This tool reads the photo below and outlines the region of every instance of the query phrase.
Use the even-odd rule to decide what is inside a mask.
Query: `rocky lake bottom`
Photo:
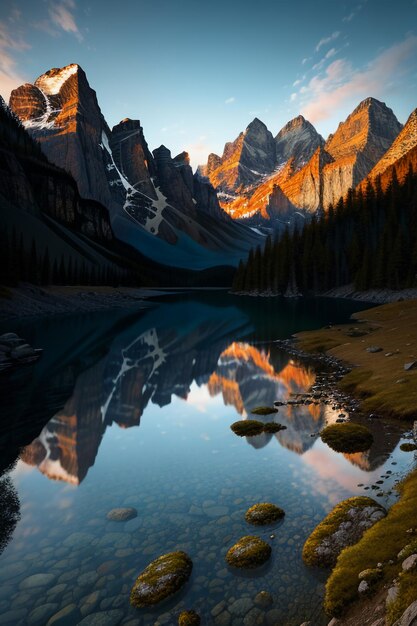
[[[313,529],[340,500],[355,495],[370,495],[386,506],[396,500],[394,485],[414,463],[414,454],[400,451],[406,429],[397,424],[384,424],[362,417],[375,436],[369,452],[350,454],[335,453],[318,437],[321,429],[347,413],[343,398],[312,399],[308,403],[291,404],[298,395],[326,387],[326,376],[317,365],[296,358],[276,342],[297,331],[343,321],[365,304],[331,301],[255,303],[222,295],[159,301],[154,309],[123,318],[122,313],[47,321],[19,326],[18,333],[46,351],[40,361],[0,382],[10,427],[1,434],[0,445],[18,462],[4,465],[0,488],[7,492],[1,503],[10,509],[9,527],[0,544],[0,625],[105,624],[176,624],[180,611],[194,608],[205,623],[220,626],[284,625],[297,626],[308,619],[318,626],[329,623],[321,608],[326,572],[304,566],[301,556],[303,544]],[[131,607],[129,597],[133,582],[150,561],[173,550],[184,550],[193,560],[192,576],[179,593],[149,610]],[[247,572],[230,568],[225,561],[226,552],[241,536],[253,534],[270,543],[273,555],[264,566]],[[277,413],[262,420],[280,422],[287,428],[275,434],[267,433],[248,438],[236,436],[229,428],[234,421],[251,417],[252,408],[282,402]],[[285,510],[285,518],[269,526],[252,528],[245,520],[246,509],[259,502],[272,502]],[[109,521],[107,513],[117,507],[134,507],[138,515],[129,521]],[[3,324],[1,331],[16,330]]]

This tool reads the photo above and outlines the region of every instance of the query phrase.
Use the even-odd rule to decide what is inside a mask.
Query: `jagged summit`
[[[294,167],[298,169],[309,160],[318,147],[324,145],[324,140],[311,123],[305,119],[301,114],[287,123],[279,132],[276,137],[276,156],[277,164],[280,165],[287,162],[290,158],[294,158]]]
[[[52,68],[37,78],[34,84],[37,87],[47,95],[54,95],[58,94],[63,85],[68,79],[71,76],[79,72],[85,73],[78,64],[72,64],[59,68]]]

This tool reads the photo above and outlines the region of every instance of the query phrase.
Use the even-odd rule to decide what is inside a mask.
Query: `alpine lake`
[[[338,454],[321,441],[319,433],[326,423],[334,423],[341,411],[331,403],[284,404],[300,393],[308,393],[322,375],[321,366],[289,354],[279,342],[299,331],[347,321],[353,312],[369,308],[369,304],[333,299],[296,299],[235,297],[222,290],[159,296],[141,308],[0,323],[0,332],[14,331],[44,353],[37,363],[0,375],[1,410],[0,435],[0,625],[82,624],[87,625],[175,625],[183,609],[195,609],[203,624],[216,626],[295,625],[310,620],[316,626],[329,623],[321,608],[327,571],[305,567],[301,557],[303,544],[313,529],[338,502],[353,495],[371,495],[388,507],[397,497],[393,487],[411,466],[413,457],[400,451],[405,428],[366,419],[375,441],[368,453]],[[184,550],[193,561],[192,576],[179,593],[152,608],[138,609],[130,605],[129,595],[135,579],[153,559],[175,550]],[[243,535],[258,535],[272,546],[272,556],[264,566],[250,571],[232,570],[225,561],[226,551]],[[285,510],[285,518],[270,526],[252,527],[245,520],[246,509],[259,502],[272,502]],[[234,421],[249,418],[285,424],[286,430],[244,438],[236,436],[229,427]],[[128,521],[109,521],[107,513],[117,507],[135,507],[138,516]],[[272,406],[277,401],[283,402],[277,413],[264,418],[250,415],[255,406]]]

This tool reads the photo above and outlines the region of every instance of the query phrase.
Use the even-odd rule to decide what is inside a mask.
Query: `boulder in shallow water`
[[[234,567],[248,569],[253,569],[258,567],[266,562],[270,558],[272,550],[270,545],[258,537],[249,535],[243,537],[234,545],[229,549],[226,555],[226,560],[228,564]]]
[[[163,600],[179,591],[189,578],[191,574],[193,565],[191,559],[185,552],[178,551],[165,554],[151,562],[137,578],[132,588],[130,596],[130,601],[133,606],[139,608],[151,606],[157,604]]]
[[[271,503],[258,503],[248,509],[245,514],[245,518],[248,523],[255,525],[264,525],[273,523],[281,519],[285,516],[284,510],[277,506]]]

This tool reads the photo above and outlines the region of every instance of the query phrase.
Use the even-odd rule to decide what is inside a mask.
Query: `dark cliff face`
[[[2,134],[0,138],[0,194],[9,204],[33,215],[46,215],[90,238],[100,242],[109,242],[114,239],[108,213],[105,207],[96,202],[81,198],[75,181],[67,172],[49,163],[39,151],[36,143],[28,137],[24,129],[20,127],[6,109],[2,107],[1,112]],[[14,148],[14,144],[27,142],[26,148],[22,151]]]
[[[51,162],[71,173],[77,183],[81,197],[97,200],[110,209],[119,199],[119,190],[108,186],[106,174],[106,154],[100,146],[103,142],[103,134],[110,136],[110,132],[99,108],[95,91],[91,89],[84,71],[76,64],[64,68],[51,70],[38,78],[33,85],[27,84],[11,92],[10,107],[19,117],[31,135],[39,141],[45,154]]]

